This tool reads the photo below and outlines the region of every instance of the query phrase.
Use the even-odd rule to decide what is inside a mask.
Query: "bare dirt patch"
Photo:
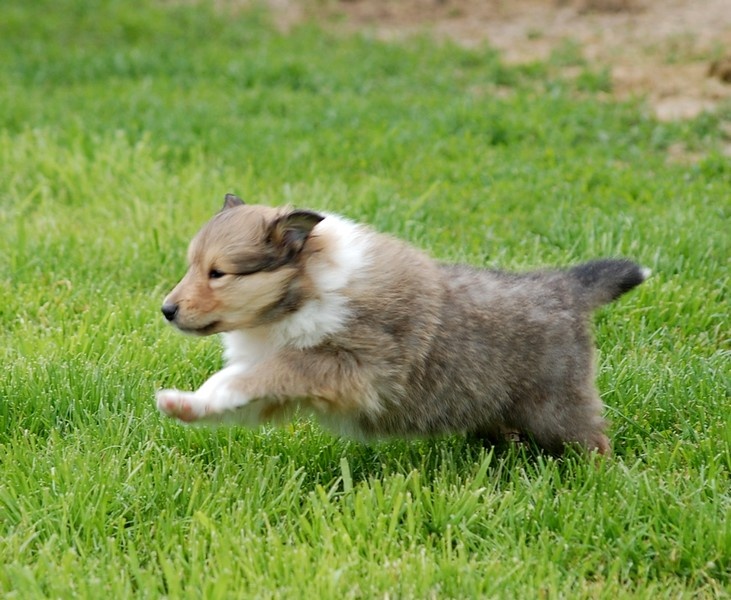
[[[381,39],[396,39],[423,32],[469,46],[487,43],[499,49],[507,62],[516,63],[547,59],[567,43],[573,44],[591,65],[610,69],[613,96],[620,98],[644,97],[658,118],[668,120],[695,117],[703,111],[714,110],[720,103],[731,99],[731,85],[710,66],[731,54],[731,0],[303,0],[268,0],[283,27],[305,18],[314,18],[335,29],[366,32]]]

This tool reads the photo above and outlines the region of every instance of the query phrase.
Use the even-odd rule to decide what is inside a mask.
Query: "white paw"
[[[203,418],[211,412],[207,402],[199,397],[193,392],[187,392],[171,389],[159,390],[156,394],[157,407],[162,413],[166,415],[188,423],[197,421]]]

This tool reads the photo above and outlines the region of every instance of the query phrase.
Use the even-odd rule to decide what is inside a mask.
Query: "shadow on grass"
[[[549,455],[530,439],[489,445],[477,437],[455,435],[429,439],[395,440],[366,443],[335,437],[311,421],[301,420],[280,428],[265,428],[253,431],[236,427],[225,427],[216,429],[182,428],[158,443],[173,445],[204,471],[250,467],[253,462],[275,461],[295,471],[302,477],[301,490],[308,493],[319,486],[328,489],[347,478],[352,486],[397,476],[408,477],[417,472],[421,481],[430,485],[463,485],[481,468],[486,469],[486,477],[499,489],[513,486],[518,478],[539,478],[549,472],[560,479],[569,478],[596,459],[570,447],[562,456]]]

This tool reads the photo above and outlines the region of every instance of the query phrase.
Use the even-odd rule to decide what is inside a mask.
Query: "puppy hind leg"
[[[606,422],[602,417],[603,405],[597,395],[593,391],[588,394],[575,393],[547,399],[536,406],[525,417],[523,425],[524,430],[531,435],[541,447],[553,454],[561,454],[567,445],[576,444],[588,451],[606,455],[611,454],[611,446],[608,438],[605,434]]]

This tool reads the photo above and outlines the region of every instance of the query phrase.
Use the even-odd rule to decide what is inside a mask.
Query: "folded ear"
[[[276,245],[282,247],[291,256],[298,254],[302,249],[307,239],[316,225],[326,217],[315,212],[304,210],[296,210],[287,214],[277,218],[271,225],[269,235],[269,240]]]
[[[221,211],[232,208],[236,206],[240,206],[245,204],[244,201],[237,196],[229,193],[225,195],[225,199],[224,204]]]

